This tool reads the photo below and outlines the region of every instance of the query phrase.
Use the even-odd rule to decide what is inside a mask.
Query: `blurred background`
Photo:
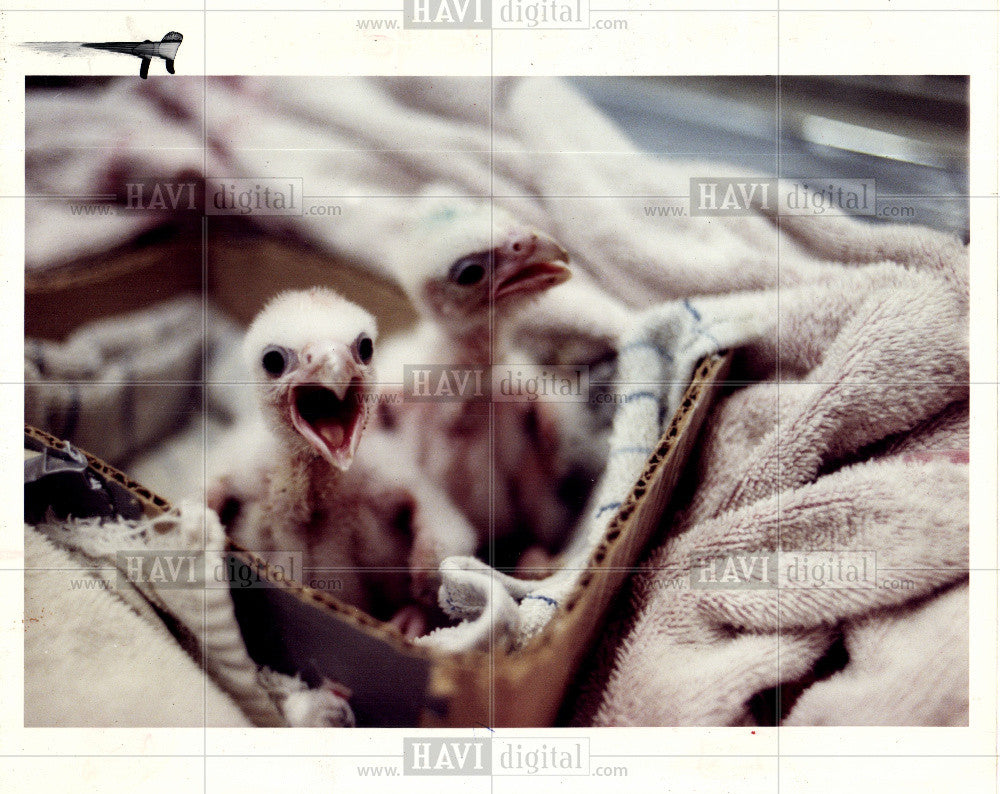
[[[834,76],[802,76],[577,77],[568,79],[612,119],[643,149],[677,159],[702,159],[727,163],[768,176],[811,174],[820,179],[839,178],[876,179],[880,202],[912,207],[912,215],[865,217],[873,222],[910,221],[968,238],[969,78],[961,75],[872,75]],[[98,85],[116,78],[28,77],[27,91],[56,91]]]
[[[959,235],[967,242],[969,229],[968,189],[969,82],[967,76],[858,76],[841,76],[610,78],[574,78],[572,82],[621,126],[639,147],[671,158],[707,160],[731,164],[769,176],[876,179],[880,206],[899,206],[899,215],[859,216],[872,222],[913,222]]]

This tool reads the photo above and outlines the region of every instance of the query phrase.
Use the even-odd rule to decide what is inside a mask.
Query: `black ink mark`
[[[183,37],[180,32],[170,31],[158,42],[147,40],[140,42],[105,42],[97,43],[75,42],[28,42],[23,45],[41,51],[66,55],[73,54],[80,48],[86,48],[132,55],[141,59],[140,78],[147,79],[150,64],[154,56],[165,60],[167,73],[175,74],[175,58]]]
[[[152,57],[163,58],[166,62],[166,71],[171,74],[175,74],[174,63],[177,51],[183,39],[182,33],[171,31],[166,34],[160,42],[154,42],[147,40],[140,42],[119,42],[85,43],[81,46],[89,48],[134,55],[142,60],[140,68],[140,77],[146,79]]]

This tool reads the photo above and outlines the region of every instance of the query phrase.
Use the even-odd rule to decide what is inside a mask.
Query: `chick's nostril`
[[[520,257],[526,257],[531,255],[535,251],[537,238],[534,234],[529,236],[520,236],[515,238],[509,242],[507,248],[510,254]]]

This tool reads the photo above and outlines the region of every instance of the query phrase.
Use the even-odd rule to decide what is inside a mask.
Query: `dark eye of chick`
[[[361,334],[356,341],[355,348],[357,358],[361,363],[366,365],[371,362],[373,355],[373,341],[367,334]]]
[[[451,267],[449,274],[450,279],[460,286],[472,286],[480,283],[485,277],[491,256],[490,252],[481,252],[458,259]]]
[[[276,346],[270,346],[264,350],[261,361],[264,370],[270,375],[276,377],[281,375],[285,370],[287,366],[289,357],[287,351],[280,347]]]

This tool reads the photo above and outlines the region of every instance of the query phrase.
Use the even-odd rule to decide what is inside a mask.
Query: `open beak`
[[[568,265],[568,254],[559,244],[545,235],[528,234],[515,235],[497,250],[494,278],[494,300],[498,301],[516,295],[527,295],[541,292],[566,281],[572,275]]]
[[[303,377],[292,385],[288,393],[288,408],[291,422],[296,431],[314,447],[319,454],[338,470],[346,471],[351,465],[367,420],[366,385],[364,375],[354,363],[347,351],[340,352],[327,351],[312,353],[312,366],[303,373]]]

